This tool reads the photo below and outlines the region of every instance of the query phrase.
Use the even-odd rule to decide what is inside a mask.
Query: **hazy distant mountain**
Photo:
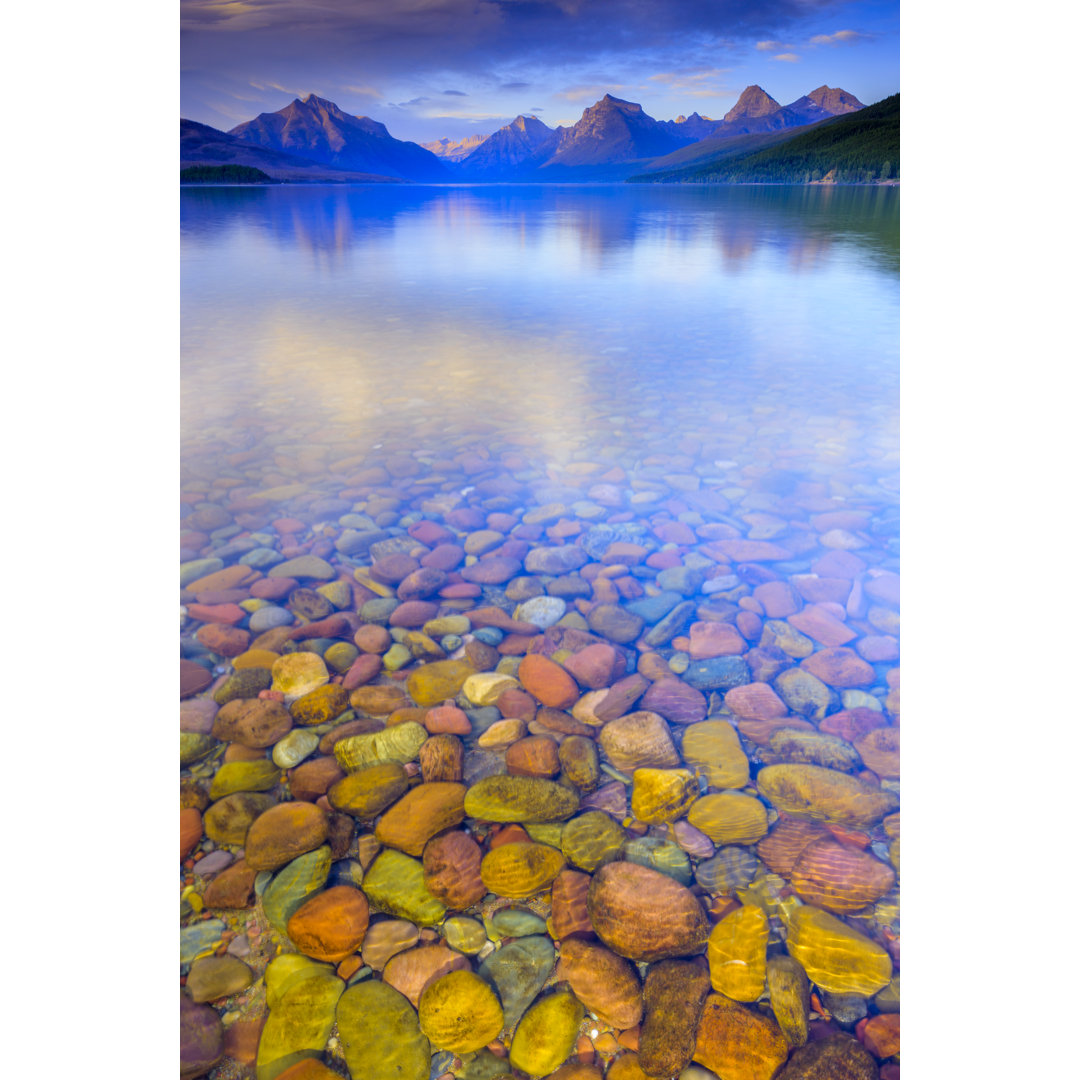
[[[716,127],[718,121],[694,112],[689,117],[681,115],[670,121],[662,121],[658,122],[672,134],[688,143],[697,141],[710,135]]]
[[[338,169],[354,170],[419,181],[439,181],[451,179],[446,167],[434,154],[415,143],[400,141],[391,137],[384,125],[367,117],[351,116],[329,101],[310,94],[273,113],[265,113],[232,129],[229,134],[242,140],[265,148],[298,155]]]
[[[460,162],[460,167],[466,175],[489,178],[495,175],[513,171],[524,162],[532,158],[555,138],[558,133],[534,116],[519,115],[514,121],[498,130],[484,140],[477,148]]]
[[[714,128],[709,137],[727,137],[751,133],[780,130],[796,127],[855,111],[864,107],[854,96],[842,90],[822,86],[787,106],[782,106],[759,86],[751,85],[744,90],[736,104]]]
[[[324,180],[370,182],[395,180],[395,178],[359,171],[333,169],[319,162],[280,151],[253,145],[209,126],[181,118],[180,123],[180,169],[202,165],[217,166],[234,165],[259,169],[275,180],[306,181],[320,181]]]
[[[620,165],[664,155],[685,144],[686,140],[671,134],[667,127],[644,112],[641,105],[607,95],[585,111],[580,120],[570,128],[559,128],[557,142],[553,144],[553,150],[540,165],[541,170],[575,167]]]
[[[445,137],[433,142],[428,142],[419,144],[439,158],[449,161],[459,161],[468,155],[489,138],[489,136],[477,134],[455,141]]]
[[[809,182],[864,183],[898,179],[900,172],[900,95],[893,95],[883,101],[789,131],[754,134],[704,141],[715,148],[712,161],[687,163],[686,167],[632,177],[639,182],[805,183]]]

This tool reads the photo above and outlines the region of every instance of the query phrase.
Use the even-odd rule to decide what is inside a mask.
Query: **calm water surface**
[[[899,991],[898,188],[430,187],[189,188],[182,191],[181,535],[183,806],[203,809],[205,829],[182,870],[181,973],[191,987],[211,978],[203,958],[227,940],[253,977],[202,1008],[209,1029],[266,1016],[264,974],[277,946],[295,952],[284,921],[314,888],[364,882],[375,922],[397,916],[464,940],[425,907],[380,893],[371,824],[332,793],[331,877],[256,852],[273,905],[219,906],[223,866],[256,841],[210,827],[226,764],[250,756],[304,762],[269,798],[316,801],[334,776],[332,730],[353,718],[378,729],[395,706],[432,705],[421,685],[426,664],[448,658],[513,676],[526,649],[565,664],[576,676],[575,703],[542,672],[518,672],[526,691],[557,714],[455,683],[461,762],[419,758],[423,777],[476,785],[507,770],[558,779],[557,746],[584,723],[601,756],[572,787],[581,809],[605,811],[615,840],[558,824],[531,831],[572,866],[647,904],[650,892],[600,865],[607,857],[654,867],[692,889],[691,908],[706,922],[663,955],[697,955],[713,922],[712,987],[771,1016],[763,981],[753,983],[761,940],[725,918],[737,903],[765,912],[768,957],[797,956],[816,991],[810,1026],[849,1037],[842,1052],[892,1076]],[[329,978],[317,1046],[291,1044],[284,1000],[259,1045],[260,1075],[273,1076],[293,1054],[313,1054],[356,1077],[377,1075],[353,1050],[367,1038],[350,1027],[371,1008],[359,959],[339,969],[349,984],[333,1030],[338,983]],[[658,764],[598,711],[611,684],[631,693],[634,671],[645,674],[623,710],[650,713],[673,748],[661,764],[697,774],[679,810],[652,814],[642,764]],[[295,760],[276,745],[242,749],[213,712],[265,689],[282,690],[295,722],[324,740]],[[450,909],[480,920],[509,903],[566,927],[573,905],[547,880],[493,897],[489,873],[475,897],[450,899]],[[275,656],[298,650],[350,694],[348,713],[299,714]],[[511,1059],[528,1075],[536,1048],[512,1042],[514,988],[489,970],[505,949],[491,923],[470,963],[499,986]],[[627,957],[651,934],[677,933],[642,910],[596,933]],[[418,1078],[466,1067],[432,1036],[433,1059],[410,1063]],[[696,1031],[701,1063],[716,1068],[724,1052],[707,1014]],[[460,824],[487,854],[494,828],[477,812]],[[226,1057],[212,1071],[213,1080],[255,1076],[253,1067]],[[502,936],[533,935],[542,983],[545,933],[510,921]],[[500,720],[522,720],[513,745],[481,737]],[[590,643],[603,646],[588,671],[574,658]],[[387,847],[416,851],[418,841],[380,834]],[[504,622],[513,613],[536,629],[528,635]],[[589,989],[571,978],[570,986],[594,1013]],[[718,793],[742,788],[738,813]],[[845,929],[855,935],[849,954],[834,946]],[[583,1032],[620,1030],[587,1018]],[[468,621],[431,626],[433,613]],[[731,960],[751,983],[730,982]]]

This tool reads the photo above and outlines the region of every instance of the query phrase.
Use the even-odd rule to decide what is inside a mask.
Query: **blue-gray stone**
[[[490,954],[479,969],[478,974],[496,990],[503,1005],[504,1013],[504,1031],[511,1032],[543,986],[555,965],[555,947],[548,936],[532,935],[512,942]]]
[[[482,706],[480,707],[472,707],[463,709],[471,722],[473,737],[479,736],[495,723],[502,719],[502,715],[495,706]]]
[[[353,556],[369,554],[372,545],[390,538],[390,533],[385,530],[375,528],[373,521],[370,528],[363,529],[347,528],[336,541],[334,546],[339,553]]]
[[[338,520],[338,524],[345,528],[349,528],[364,531],[374,531],[376,527],[373,519],[366,514],[354,512],[350,512],[341,516]]]
[[[695,606],[692,601],[686,600],[676,606],[645,634],[643,639],[646,644],[654,648],[660,647],[667,644],[676,636],[682,633],[695,618]]]
[[[201,921],[180,930],[180,964],[190,964],[201,954],[211,951],[220,943],[221,935],[226,929],[226,923],[219,918]]]
[[[458,634],[448,634],[440,639],[439,643],[441,648],[449,654],[455,651],[463,645],[463,639]]]
[[[241,556],[249,552],[258,546],[258,545],[247,537],[235,539],[214,548],[214,553],[220,557],[227,560],[237,556]]]
[[[694,874],[698,884],[708,892],[730,893],[752,882],[761,866],[759,859],[754,855],[751,849],[737,845],[728,845],[719,849],[713,857],[698,863]]]
[[[484,627],[473,631],[473,637],[477,640],[492,647],[496,647],[503,639],[505,635],[503,631],[495,627]]]
[[[702,570],[684,566],[666,568],[658,574],[656,581],[657,585],[666,591],[673,591],[685,596],[691,596],[698,593],[705,580],[705,575]]]
[[[703,585],[701,590],[703,594],[708,595],[719,592],[729,591],[738,587],[740,583],[740,578],[736,575],[724,575],[707,580]]]
[[[578,541],[594,561],[600,561],[607,548],[616,542],[634,543],[651,549],[655,547],[655,541],[649,538],[647,529],[640,524],[625,523],[614,525],[604,523],[593,526],[582,535]]]
[[[383,598],[379,597],[365,602],[360,609],[360,615],[362,620],[369,623],[387,623],[392,613],[401,602],[395,598]]]
[[[358,861],[351,859],[341,859],[332,864],[326,883],[327,888],[344,885],[361,889],[363,878],[363,867]]]
[[[647,597],[625,604],[626,609],[644,619],[646,623],[653,624],[658,622],[678,605],[683,602],[683,597],[678,592],[663,592],[653,597]]]
[[[181,587],[224,568],[224,560],[214,557],[209,558],[201,558],[182,563],[180,567],[179,583]]]
[[[274,628],[291,625],[295,617],[287,609],[271,604],[260,608],[252,613],[248,621],[249,629],[254,633],[263,633]]]
[[[500,937],[508,937],[517,938],[546,933],[546,924],[545,920],[528,909],[511,906],[500,909],[490,917],[491,925]]]
[[[463,780],[466,785],[470,786],[489,776],[506,774],[507,770],[504,753],[483,749],[475,749],[466,751],[463,764]]]
[[[695,661],[690,664],[682,677],[688,684],[701,691],[712,690],[726,690],[749,683],[751,679],[750,670],[745,660],[737,656],[726,656],[711,659]]]
[[[655,870],[672,878],[685,886],[689,886],[692,880],[692,872],[688,856],[678,845],[671,841],[651,836],[643,836],[627,841],[622,850],[624,860]]]
[[[450,1070],[455,1057],[454,1054],[448,1051],[441,1051],[434,1054],[431,1059],[430,1080],[435,1080],[444,1073]]]
[[[265,569],[285,561],[283,555],[268,546],[260,546],[249,551],[239,559],[239,563],[258,569]]]

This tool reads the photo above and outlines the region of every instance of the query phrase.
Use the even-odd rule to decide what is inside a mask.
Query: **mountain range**
[[[757,85],[747,87],[721,121],[695,114],[661,122],[646,114],[641,105],[606,94],[569,127],[550,128],[535,116],[521,115],[491,134],[454,141],[443,139],[422,145],[393,138],[383,124],[368,117],[348,115],[335,104],[312,93],[272,113],[264,113],[225,132],[187,120],[181,120],[181,167],[240,165],[259,169],[275,180],[377,180],[427,182],[570,182],[622,180],[661,172],[667,180],[678,170],[707,167],[710,163],[761,150],[827,121],[863,110],[866,106],[842,89],[822,86],[784,107]]]

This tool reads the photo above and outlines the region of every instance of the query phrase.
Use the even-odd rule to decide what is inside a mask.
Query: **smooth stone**
[[[639,599],[626,604],[627,610],[643,619],[646,623],[653,624],[658,623],[673,610],[684,602],[681,594],[674,592],[662,592],[658,595]]]
[[[525,557],[524,566],[527,573],[555,576],[568,573],[581,568],[589,559],[587,552],[582,548],[575,545],[567,545],[560,547],[536,547],[531,549]]]
[[[517,1025],[510,1047],[509,1059],[512,1066],[532,1076],[545,1076],[561,1065],[572,1052],[584,1014],[584,1008],[574,995],[568,992],[556,992],[536,1001],[528,1010]]]
[[[444,660],[425,664],[410,673],[406,685],[409,696],[419,707],[433,707],[456,697],[470,676],[476,675],[475,669],[471,664],[457,660]]]
[[[272,746],[287,735],[293,726],[293,720],[288,711],[280,702],[256,698],[230,700],[218,710],[213,729],[214,737],[222,741],[237,743],[253,749],[263,749]]]
[[[699,862],[694,871],[695,880],[706,892],[729,895],[752,882],[761,868],[761,862],[748,848],[737,845],[724,846],[712,857]]]
[[[700,769],[704,774],[711,789],[737,789],[745,786],[749,781],[749,763],[736,730],[729,722],[720,720],[706,720],[692,725],[685,730],[682,741],[682,754],[689,769]]]
[[[179,573],[179,583],[182,588],[224,568],[224,562],[221,558],[212,557],[193,560],[180,564]]]
[[[677,844],[659,837],[644,836],[628,840],[623,846],[622,857],[625,861],[634,863],[662,873],[684,886],[688,886],[694,881],[688,856]]]
[[[509,937],[516,938],[545,933],[547,928],[545,920],[528,909],[512,906],[500,909],[491,915],[489,922],[492,930],[501,938]]]
[[[838,994],[851,993],[871,997],[888,984],[892,976],[892,962],[885,950],[835,917],[816,907],[804,905],[791,911],[788,917],[787,949],[790,954],[802,965],[811,981],[825,991]]]
[[[181,766],[187,766],[195,763],[207,757],[217,748],[218,744],[211,736],[198,733],[186,732],[180,732],[180,751],[179,756]]]
[[[703,951],[709,931],[709,924],[700,902],[688,889],[664,874],[633,863],[615,862],[601,867],[594,875],[588,894],[588,912],[595,931],[604,943],[615,952],[630,959],[650,962],[661,959],[694,955]]]
[[[812,765],[782,764],[768,766],[760,771],[757,778],[758,791],[777,809],[802,818],[850,826],[859,829],[871,826],[899,807],[899,800],[894,794],[873,786],[853,776]]]
[[[326,795],[332,807],[362,820],[372,820],[401,797],[409,788],[408,774],[401,762],[386,762],[365,767],[346,776],[332,785]]]
[[[370,924],[362,945],[362,958],[364,963],[377,971],[381,971],[392,957],[415,946],[419,939],[419,930],[414,924],[406,920],[387,919]]]
[[[429,891],[425,883],[423,866],[419,861],[393,849],[385,849],[378,855],[365,875],[364,891],[372,905],[377,909],[424,926],[437,926],[446,914],[446,906]]]
[[[590,610],[587,616],[587,622],[590,629],[597,634],[617,644],[627,644],[637,639],[645,623],[643,619],[626,608],[613,604],[600,604]]]
[[[796,1048],[805,1044],[809,1035],[810,985],[805,970],[794,957],[786,955],[776,955],[768,959],[766,967],[766,978],[771,1010],[789,1045]]]
[[[434,1047],[460,1054],[477,1051],[496,1038],[503,1027],[504,1017],[501,1003],[489,984],[471,971],[451,971],[429,984],[421,996],[418,1011],[420,1028]]]
[[[230,956],[208,956],[194,961],[188,974],[186,986],[193,1000],[197,1003],[213,1001],[231,996],[247,988],[254,981],[254,974],[250,968],[240,960]]]
[[[317,1056],[322,1053],[335,1023],[336,1007],[346,984],[332,972],[320,966],[309,969],[302,969],[292,974],[279,989],[275,1004],[271,1007],[260,1037],[256,1065],[257,1080],[274,1080],[280,1073],[304,1058]]]
[[[201,698],[180,702],[180,732],[186,732],[207,735],[211,734],[215,718],[219,708],[216,702],[208,698]]]
[[[363,891],[348,885],[336,885],[307,899],[290,917],[287,924],[288,936],[298,950],[311,958],[336,964],[360,949],[369,922],[369,906]]]
[[[678,679],[662,678],[652,684],[641,699],[640,704],[642,709],[657,713],[670,722],[685,725],[692,725],[705,719],[708,704],[705,696],[701,692]]]
[[[769,934],[768,920],[764,911],[754,903],[736,909],[717,922],[709,935],[707,951],[712,989],[735,1001],[755,1002],[765,989],[766,965],[766,951]]]
[[[481,877],[481,849],[468,833],[461,831],[451,831],[433,839],[424,847],[422,863],[425,885],[431,894],[451,909],[464,910],[481,900],[488,890]]]
[[[327,840],[329,825],[326,813],[314,804],[301,801],[290,801],[271,807],[256,819],[249,828],[245,843],[245,860],[254,870],[276,870],[300,856],[317,848]]]
[[[793,668],[780,673],[773,682],[773,687],[786,706],[793,712],[819,722],[824,719],[828,710],[837,700],[835,693],[823,682],[810,672],[799,668]]]
[[[563,616],[567,609],[566,601],[560,598],[551,596],[537,596],[522,603],[514,613],[514,618],[534,625],[543,630],[555,625]]]
[[[271,761],[264,759],[250,761],[235,761],[222,764],[216,772],[209,791],[210,798],[215,801],[237,792],[262,792],[277,787],[282,777],[281,769]]]
[[[207,836],[217,844],[243,847],[250,824],[277,801],[272,795],[241,791],[228,795],[213,803],[204,814],[203,826]]]
[[[768,750],[761,755],[769,763],[810,764],[845,772],[857,769],[861,765],[859,753],[849,742],[834,736],[815,731],[807,731],[791,728],[780,728],[773,732],[768,741]]]
[[[758,799],[742,792],[724,791],[719,793],[705,795],[692,805],[687,816],[689,823],[709,837],[716,844],[752,844],[763,838],[768,830],[767,813],[764,805]]]
[[[464,784],[449,782],[430,782],[413,787],[383,813],[375,828],[375,838],[385,846],[395,848],[415,857],[421,856],[428,841],[433,837],[461,823],[465,818],[464,801],[466,790]]]
[[[775,1021],[729,999],[719,993],[707,996],[699,1025],[693,1058],[727,1080],[763,1080],[774,1077],[787,1058],[790,1049]]]
[[[660,571],[655,582],[661,590],[678,593],[682,596],[691,596],[699,592],[705,580],[705,574],[700,570],[690,568],[686,566],[675,566]]]
[[[685,769],[660,769],[642,768],[634,771],[631,799],[631,810],[634,817],[641,821],[653,824],[663,824],[683,817],[700,792],[698,781],[695,774]]]
[[[557,875],[566,866],[566,859],[560,851],[546,844],[529,842],[523,843],[512,842],[500,845],[483,857],[481,864],[481,878],[488,891],[498,896],[513,898],[524,898],[549,888]]]
[[[575,813],[579,804],[579,797],[575,792],[548,780],[531,777],[497,775],[478,780],[466,793],[464,805],[466,816],[488,821],[503,822],[549,822],[565,820]]]
[[[329,674],[322,658],[314,652],[296,652],[280,657],[271,668],[272,688],[284,694],[286,704],[290,705],[300,697],[329,682]]]
[[[751,682],[750,669],[745,659],[740,656],[724,656],[710,659],[691,661],[682,677],[691,686],[701,691],[727,690]]]
[[[422,725],[414,721],[408,721],[376,732],[346,737],[335,744],[334,754],[340,765],[348,772],[354,772],[371,765],[396,762],[402,764],[415,760],[420,749],[428,737],[428,733]]]
[[[328,845],[324,845],[293,860],[276,873],[261,895],[260,902],[267,920],[280,934],[287,934],[287,922],[308,897],[322,889],[327,880],[331,864],[331,853]]]
[[[221,1019],[216,1010],[206,1005],[194,1003],[189,996],[180,993],[180,1080],[191,1080],[206,1075],[225,1055],[225,1034]]]
[[[445,920],[441,929],[448,945],[453,949],[468,955],[474,955],[480,952],[488,940],[484,924],[466,916],[453,916]],[[543,930],[543,920],[540,925]]]
[[[271,672],[258,666],[235,671],[224,680],[213,693],[213,700],[222,706],[234,700],[256,698],[260,691],[270,688],[272,679]]]
[[[227,929],[226,923],[219,919],[210,919],[198,922],[180,930],[180,964],[191,964],[200,956],[213,952],[220,942],[222,933]]]
[[[598,944],[572,939],[562,943],[558,977],[566,979],[578,1000],[602,1022],[620,1030],[631,1028],[640,1023],[643,1011],[641,983],[635,965]]]
[[[488,956],[478,970],[478,974],[496,989],[502,1002],[504,1011],[504,1031],[513,1032],[523,1014],[545,983],[555,965],[555,948],[550,938],[541,935],[523,937],[504,945]]]
[[[286,609],[275,605],[268,605],[257,610],[251,615],[248,621],[248,627],[254,633],[259,634],[278,627],[291,625],[294,621],[294,615]]]
[[[581,814],[568,821],[562,831],[561,840],[562,851],[573,865],[591,873],[600,866],[612,861],[617,857],[625,839],[625,831],[605,813],[597,810]]]
[[[658,714],[644,710],[626,714],[605,724],[600,731],[599,743],[607,758],[616,769],[627,773],[639,768],[678,768],[682,763],[665,722]]]
[[[207,880],[225,869],[233,863],[235,857],[229,852],[218,848],[208,854],[196,864],[195,873],[199,876]]]
[[[275,568],[275,576],[295,578],[299,580],[308,579],[323,581],[331,581],[338,575],[330,563],[321,558],[311,555],[304,555],[278,564]]]
[[[320,737],[313,731],[298,729],[291,732],[275,744],[272,754],[272,762],[282,769],[288,769],[297,765],[315,751],[319,745]]]
[[[659,648],[670,643],[673,638],[683,633],[694,617],[696,607],[692,601],[685,601],[678,604],[658,621],[643,637],[643,642],[654,648]]]
[[[454,970],[471,970],[471,964],[467,957],[450,949],[442,939],[430,944],[422,944],[417,947],[397,954],[388,961],[383,971],[382,980],[404,994],[414,1006],[418,1005],[423,991],[434,980]]]

